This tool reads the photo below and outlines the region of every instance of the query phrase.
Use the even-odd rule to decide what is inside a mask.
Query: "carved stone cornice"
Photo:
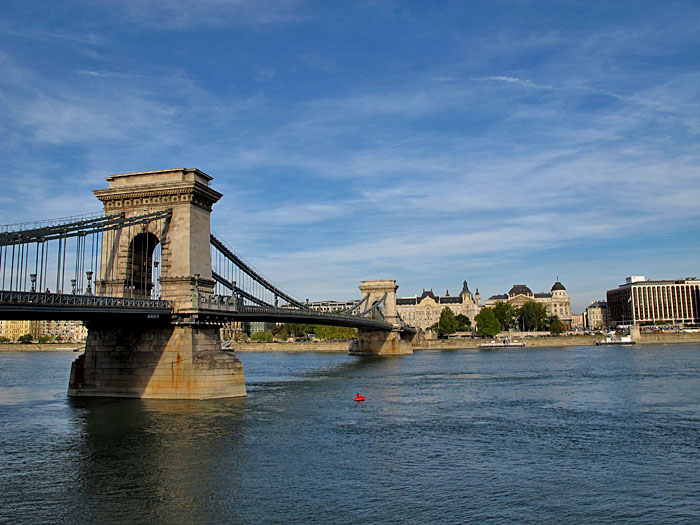
[[[184,182],[161,184],[136,185],[120,188],[110,188],[92,191],[94,195],[104,204],[105,208],[110,210],[136,207],[169,206],[188,203],[210,211],[213,204],[221,198],[222,194],[201,183],[200,182]]]

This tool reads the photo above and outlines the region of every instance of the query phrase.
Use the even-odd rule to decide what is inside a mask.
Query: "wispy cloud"
[[[520,3],[511,9],[530,20],[496,10],[482,19],[472,7],[436,8],[428,18],[415,6],[397,13],[391,5],[369,3],[357,11],[297,2],[207,0],[203,2],[127,0],[90,5],[85,18],[56,13],[62,29],[16,19],[5,22],[4,29],[26,26],[21,45],[9,38],[0,56],[1,152],[8,168],[3,180],[13,193],[0,195],[4,223],[36,214],[69,215],[86,200],[99,209],[89,190],[103,186],[106,174],[178,166],[198,167],[216,177],[212,185],[226,194],[211,216],[214,228],[265,273],[296,293],[314,298],[351,297],[359,280],[377,276],[397,278],[406,294],[430,283],[444,287],[467,278],[486,295],[502,291],[516,278],[543,286],[561,269],[588,281],[586,301],[603,274],[616,283],[627,264],[623,258],[639,253],[635,265],[658,264],[641,245],[699,223],[700,175],[700,78],[692,52],[699,40],[691,21],[698,8],[683,2],[666,7],[660,16],[639,12],[635,19],[601,15],[597,24],[573,24],[567,4],[534,21]],[[669,271],[682,268],[696,251],[669,262]],[[594,254],[601,262],[593,272],[580,262]],[[604,14],[606,6],[590,8]]]

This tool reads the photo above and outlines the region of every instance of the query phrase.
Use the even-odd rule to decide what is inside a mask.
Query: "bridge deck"
[[[79,320],[86,321],[125,316],[163,322],[172,320],[175,313],[169,301],[136,298],[108,297],[89,295],[58,294],[38,292],[22,292],[0,291],[0,319],[9,320]],[[344,314],[322,312],[317,310],[234,305],[227,302],[201,301],[198,308],[177,312],[178,316],[196,316],[198,322],[217,324],[258,321],[332,325],[356,328],[361,331],[391,331],[394,325],[384,320]],[[414,331],[409,327],[405,327],[401,330]]]

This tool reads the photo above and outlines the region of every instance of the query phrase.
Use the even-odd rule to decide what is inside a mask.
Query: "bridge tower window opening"
[[[159,287],[153,281],[154,277],[159,277],[161,269],[160,263],[162,254],[158,237],[151,232],[143,232],[134,236],[130,243],[127,264],[127,274],[126,287],[130,296],[140,298],[152,298],[154,293],[159,293]]]

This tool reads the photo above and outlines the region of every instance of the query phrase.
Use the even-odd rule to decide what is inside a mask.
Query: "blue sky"
[[[700,8],[699,2],[477,1],[464,2],[201,0],[48,1],[6,0],[0,4],[0,224],[99,211],[91,190],[105,187],[108,174],[176,167],[198,168],[214,177],[213,187],[225,194],[211,216],[214,230],[264,274],[301,299],[356,298],[361,279],[396,278],[400,295],[420,294],[423,288],[457,294],[464,279],[485,298],[523,282],[535,291],[548,291],[557,277],[566,285],[576,313],[633,274],[659,279],[700,275]]]

